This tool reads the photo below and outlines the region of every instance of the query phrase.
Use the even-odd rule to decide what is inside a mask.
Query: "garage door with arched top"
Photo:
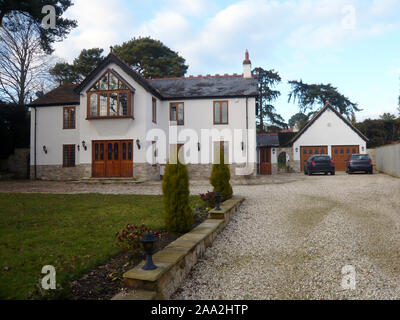
[[[301,152],[301,170],[304,171],[304,164],[312,155],[327,154],[328,154],[328,150],[327,146],[301,146],[300,150]]]
[[[350,145],[348,146],[332,146],[332,159],[335,165],[335,170],[338,171],[345,171],[346,169],[346,163],[349,159],[352,154],[356,154],[359,153],[359,146],[357,145]]]

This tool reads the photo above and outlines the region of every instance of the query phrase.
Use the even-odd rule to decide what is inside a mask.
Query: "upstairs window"
[[[152,121],[153,123],[157,123],[157,101],[153,96],[152,101]]]
[[[170,104],[170,121],[176,121],[177,123],[177,125],[184,125],[184,104],[183,102],[175,103],[175,102]]]
[[[77,127],[75,126],[76,120],[76,108],[74,107],[64,107],[63,110],[63,129],[74,129]]]
[[[116,76],[110,69],[88,90],[87,95],[88,103],[87,118],[116,118],[120,117],[122,118],[133,117],[132,102],[132,92],[123,81]]]
[[[214,124],[228,124],[228,101],[214,101]]]

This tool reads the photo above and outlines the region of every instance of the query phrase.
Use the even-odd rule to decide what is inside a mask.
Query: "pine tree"
[[[183,233],[188,231],[193,227],[194,219],[189,203],[189,177],[187,167],[178,161],[175,163],[167,163],[162,185],[164,208],[164,221],[169,231],[176,233]]]
[[[211,185],[214,187],[213,192],[219,192],[222,196],[224,201],[231,198],[233,193],[232,187],[230,183],[230,171],[229,166],[225,163],[224,159],[225,159],[223,147],[221,145],[219,153],[219,159],[220,159],[219,163],[214,163],[212,169],[210,180]]]

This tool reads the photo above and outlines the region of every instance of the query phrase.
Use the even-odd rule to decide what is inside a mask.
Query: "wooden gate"
[[[271,175],[271,148],[269,147],[263,147],[259,149],[260,155],[260,174],[263,175]]]

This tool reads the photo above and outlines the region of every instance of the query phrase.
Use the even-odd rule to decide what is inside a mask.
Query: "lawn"
[[[39,278],[43,277],[41,270],[44,265],[53,265],[56,269],[56,277],[57,283],[64,287],[68,281],[75,279],[95,266],[102,263],[120,251],[115,239],[115,233],[128,223],[143,223],[155,229],[165,228],[162,217],[163,208],[162,197],[158,195],[115,195],[93,194],[44,194],[0,193],[0,299],[26,299],[39,283]],[[191,201],[192,208],[203,201],[197,196],[191,196]]]

